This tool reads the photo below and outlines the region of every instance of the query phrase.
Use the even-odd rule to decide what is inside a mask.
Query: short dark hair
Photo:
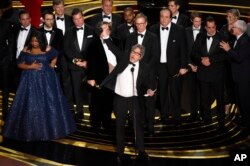
[[[33,49],[32,48],[32,46],[31,42],[33,37],[34,37],[38,40],[39,46],[41,50],[41,51],[45,51],[46,49],[45,39],[43,35],[40,31],[36,30],[32,32],[31,35],[27,48],[29,50]]]
[[[45,15],[53,15],[54,18],[54,16],[53,12],[49,10],[45,10],[42,14],[42,18],[45,19]]]
[[[129,11],[134,12],[134,9],[131,7],[126,7],[124,10],[124,12]]]
[[[62,4],[64,5],[64,0],[53,0],[52,4],[54,5],[52,6]]]
[[[193,12],[190,14],[190,19],[193,21],[196,17],[197,19],[197,17],[202,19],[202,14],[198,12]]]
[[[111,1],[113,5],[113,0],[102,0],[102,4],[106,1]]]
[[[71,16],[74,17],[72,16],[76,15],[80,13],[83,17],[83,13],[81,9],[79,8],[74,8],[72,11]]]
[[[170,0],[167,2],[172,2],[172,1],[176,4],[174,5],[178,5],[181,6],[181,2],[178,0]]]
[[[21,15],[28,14],[30,17],[30,13],[26,10],[21,10],[18,15],[20,20],[21,16]]]
[[[216,24],[214,17],[210,16],[209,15],[206,19],[205,24],[206,27],[207,25],[207,23],[210,22],[214,22]]]

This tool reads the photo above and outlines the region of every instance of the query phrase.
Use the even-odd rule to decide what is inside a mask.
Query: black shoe
[[[146,161],[150,160],[150,159],[147,153],[145,151],[143,152],[139,152],[137,158],[137,160]]]

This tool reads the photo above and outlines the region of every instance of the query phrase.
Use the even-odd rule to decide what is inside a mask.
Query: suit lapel
[[[209,50],[208,54],[210,54],[215,50],[217,46],[219,41],[217,37],[217,36],[216,34],[213,38],[213,40],[211,44],[211,46]]]
[[[77,35],[77,31],[75,27],[73,30],[73,36],[74,42],[73,40],[75,47],[76,47],[78,52],[81,52],[79,45]]]
[[[140,85],[142,81],[143,68],[141,63],[139,61],[139,66],[137,80],[136,85],[137,87],[137,91],[138,89],[138,88]]]
[[[49,45],[51,45],[53,40],[54,40],[54,39],[56,32],[53,28],[52,31]]]

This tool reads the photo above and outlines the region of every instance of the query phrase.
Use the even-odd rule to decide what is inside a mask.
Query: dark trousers
[[[167,69],[167,64],[160,64],[158,74],[159,80],[158,84],[159,90],[158,92],[160,96],[160,107],[161,107],[160,111],[162,120],[164,120],[164,122],[171,113],[172,115],[176,121],[180,121],[181,117],[181,91],[182,81],[180,77],[173,77],[169,76]]]
[[[108,129],[110,125],[111,121],[111,115],[113,108],[113,99],[114,95],[113,91],[110,90],[103,87],[102,89],[98,89],[94,87],[91,90],[91,102],[90,106],[91,120],[92,127],[96,128],[97,129],[101,127],[101,123],[104,128]]]
[[[211,122],[212,120],[211,110],[212,98],[213,100],[212,96],[213,94],[215,98],[217,103],[216,109],[217,111],[217,116],[219,124],[223,125],[225,120],[225,113],[224,94],[224,85],[223,81],[213,82],[208,82],[200,81],[200,88],[201,94],[200,92],[201,107],[201,111],[203,120],[207,122]]]
[[[86,76],[86,72],[85,70],[79,71],[71,70],[72,83],[73,87],[73,94],[75,102],[75,103],[77,106],[77,113],[81,114],[83,111],[83,107],[84,101],[87,101],[88,93],[87,95],[87,90],[84,84],[83,80]]]
[[[139,152],[144,152],[144,138],[143,125],[143,121],[142,116],[143,114],[142,110],[140,106],[138,97],[124,97],[117,95],[115,95],[114,100],[114,109],[116,116],[116,134],[117,146],[117,150],[118,154],[122,154],[124,153],[125,141],[125,126],[128,110],[130,110],[132,115],[134,128],[135,138],[136,147]]]
[[[239,106],[239,110],[242,117],[242,123],[248,127],[250,127],[250,111],[249,113],[250,107],[250,81],[246,81],[244,82],[238,82],[235,84],[236,94],[237,105]]]

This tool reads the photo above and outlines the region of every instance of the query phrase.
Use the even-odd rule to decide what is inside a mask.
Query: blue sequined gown
[[[75,131],[76,128],[72,113],[70,111],[68,105],[61,89],[59,81],[55,72],[49,65],[50,61],[57,55],[57,51],[55,49],[51,49],[50,51],[44,54],[33,55],[22,51],[18,59],[18,63],[26,62],[27,63],[31,63],[35,61],[41,63],[43,65],[41,70],[23,70],[21,76],[19,85],[11,107],[6,119],[3,132],[3,136],[7,138],[18,140],[27,141],[39,141],[52,140],[65,137],[67,135]]]

